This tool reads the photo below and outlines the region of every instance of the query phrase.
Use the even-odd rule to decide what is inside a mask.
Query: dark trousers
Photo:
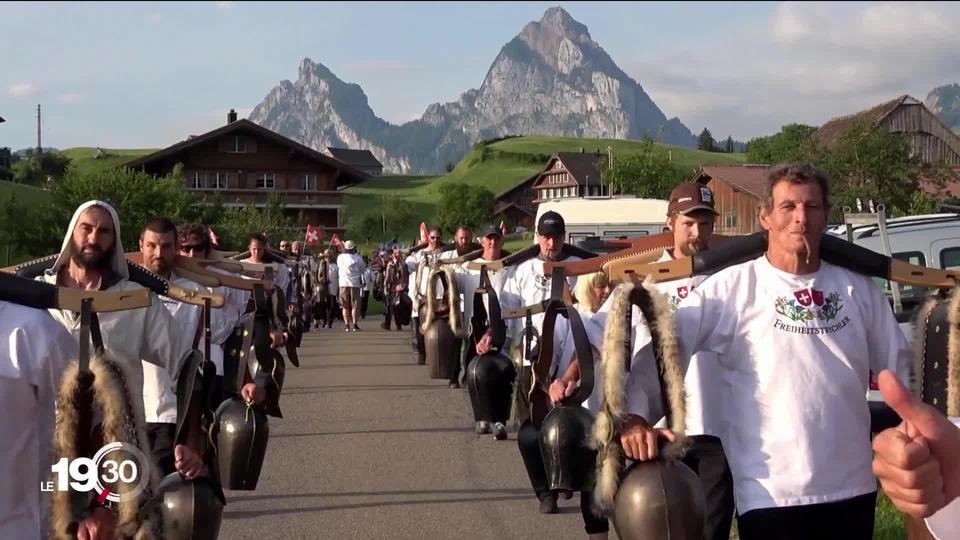
[[[389,330],[391,325],[391,320],[394,321],[396,327],[399,331],[402,327],[400,323],[400,316],[398,309],[389,298],[386,298],[384,302],[384,321],[383,325]]]
[[[705,540],[728,540],[735,508],[732,477],[720,438],[708,435],[691,436],[692,444],[682,460],[699,478],[704,491],[706,504],[705,513],[704,536]]]
[[[176,425],[169,423],[147,423],[147,434],[151,449],[151,455],[153,460],[153,464],[157,467],[161,478],[176,471],[174,454]]]
[[[420,324],[423,319],[421,318],[410,319],[412,322],[411,326],[412,334],[412,347],[416,354],[419,364],[423,364],[426,362],[424,336],[420,328]]]
[[[455,339],[450,361],[452,365],[452,370],[449,382],[459,384],[461,371],[461,356],[463,348],[463,339]]]
[[[332,326],[333,322],[337,320],[340,311],[336,296],[327,295],[326,308],[324,322],[327,326]]]
[[[367,313],[370,295],[370,291],[364,289],[361,292],[361,302],[360,311],[361,319],[365,319]]]
[[[809,539],[826,540],[871,540],[873,533],[877,492],[868,494],[836,502],[779,508],[768,508],[752,510],[738,516],[738,531],[741,540],[805,540]]]

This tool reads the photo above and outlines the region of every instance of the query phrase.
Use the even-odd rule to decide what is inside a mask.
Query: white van
[[[566,227],[564,242],[575,245],[591,237],[602,239],[613,239],[651,235],[661,233],[665,228],[668,200],[638,198],[630,196],[614,196],[601,198],[575,198],[546,201],[539,204],[536,217],[538,222],[543,213],[553,210],[563,217]]]

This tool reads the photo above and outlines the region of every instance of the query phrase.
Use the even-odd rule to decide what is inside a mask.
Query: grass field
[[[6,197],[10,193],[14,194],[18,204],[34,205],[49,202],[51,197],[50,193],[36,187],[0,180],[0,196]]]
[[[126,162],[141,156],[146,155],[155,151],[155,149],[111,149],[103,148],[104,157],[97,159],[94,158],[96,148],[90,147],[74,147],[60,151],[60,153],[71,159],[71,164],[78,168],[82,172],[90,172],[104,170],[110,168],[119,166]]]

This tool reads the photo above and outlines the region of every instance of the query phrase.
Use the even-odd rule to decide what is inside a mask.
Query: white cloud
[[[19,98],[34,97],[42,94],[44,90],[35,83],[31,82],[20,82],[12,84],[8,87],[8,95],[12,97]]]
[[[234,2],[230,1],[218,1],[214,3],[216,7],[223,10],[228,10],[233,8],[234,4]]]
[[[960,82],[960,32],[953,32],[949,25],[960,18],[960,3],[860,4],[786,3],[778,5],[768,20],[759,24],[755,21],[727,32],[731,40],[715,46],[708,54],[683,52],[635,58],[623,64],[669,117],[677,115],[695,133],[705,125],[717,135],[730,133],[743,139],[774,132],[786,123],[797,122],[819,125],[833,117],[857,112],[907,93],[922,100],[933,87],[950,82]]]
[[[83,95],[76,93],[63,93],[58,95],[54,98],[58,103],[69,104],[77,103],[83,100]]]

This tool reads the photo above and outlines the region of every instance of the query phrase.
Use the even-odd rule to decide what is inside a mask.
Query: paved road
[[[519,456],[513,431],[508,441],[495,441],[491,435],[475,436],[467,391],[447,388],[447,382],[428,379],[426,368],[413,363],[407,330],[387,333],[378,327],[379,320],[368,318],[361,333],[345,333],[341,327],[308,333],[300,350],[301,368],[288,367],[282,402],[285,419],[271,419],[271,433],[264,468],[256,492],[230,491],[220,538],[257,540],[346,538],[379,539],[585,539],[579,512],[579,495],[561,503],[560,515],[540,515]]]

